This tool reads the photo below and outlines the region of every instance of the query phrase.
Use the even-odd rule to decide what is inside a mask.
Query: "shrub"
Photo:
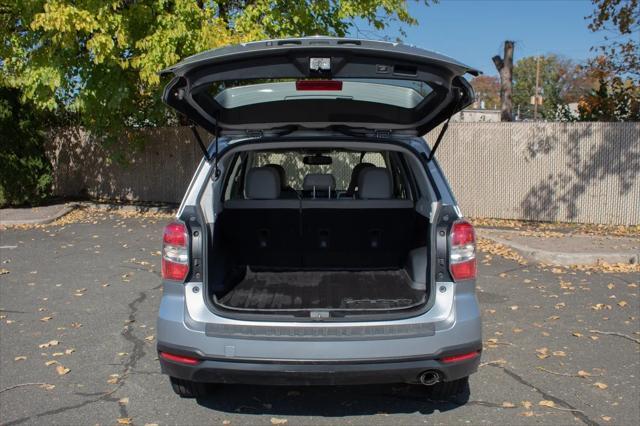
[[[0,87],[0,206],[33,204],[39,204],[50,195],[52,182],[51,165],[45,154],[44,147],[45,136],[42,130],[47,120],[39,114],[28,104],[21,103],[19,99],[19,92],[14,89]]]

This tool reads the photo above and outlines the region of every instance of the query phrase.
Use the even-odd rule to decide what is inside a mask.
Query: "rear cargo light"
[[[184,364],[191,365],[195,365],[200,364],[201,360],[196,358],[179,355],[169,353],[165,352],[159,352],[159,356],[164,359],[167,360]]]
[[[187,244],[187,230],[185,225],[180,222],[174,222],[169,224],[165,227],[163,236],[162,259],[162,278],[170,280],[184,281],[189,271],[189,256]]]
[[[475,234],[473,226],[467,221],[461,220],[455,222],[452,226],[450,238],[450,257],[449,259],[451,275],[455,281],[467,280],[476,278],[477,271],[476,262],[476,257]]]
[[[441,358],[440,359],[441,362],[446,363],[460,362],[461,361],[472,359],[476,357],[480,354],[480,350],[478,350],[473,352],[457,355],[449,356]]]
[[[296,90],[301,91],[338,91],[342,90],[342,81],[338,80],[297,80],[296,83]]]

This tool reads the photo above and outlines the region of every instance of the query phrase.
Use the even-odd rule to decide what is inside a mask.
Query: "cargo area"
[[[430,288],[427,281],[429,250],[429,219],[417,211],[406,169],[397,153],[382,152],[349,152],[335,150],[322,152],[250,153],[237,157],[223,203],[211,230],[212,242],[208,258],[208,291],[212,304],[227,311],[262,313],[287,313],[318,310],[339,311],[341,315],[376,312],[394,312],[419,308],[428,301]]]

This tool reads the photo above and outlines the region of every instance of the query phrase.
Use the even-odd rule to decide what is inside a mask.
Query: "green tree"
[[[0,47],[0,73],[5,85],[20,90],[22,101],[30,103],[40,110],[75,112],[80,124],[98,135],[133,136],[126,130],[146,126],[156,126],[176,123],[176,117],[159,102],[163,82],[156,72],[184,58],[201,51],[230,44],[265,38],[322,34],[344,36],[350,31],[356,19],[361,19],[373,28],[382,29],[395,20],[412,26],[417,22],[408,14],[406,0],[225,0],[221,1],[185,0],[34,0],[13,2],[0,7],[0,33],[4,42]]]
[[[38,112],[32,105],[22,103],[19,99],[20,95],[17,89],[0,88],[0,207],[7,205],[21,205],[27,203],[36,204],[49,196],[52,182],[51,173],[51,166],[45,154],[43,146],[45,136],[41,128],[41,123],[46,123],[48,114]]]
[[[540,73],[539,78],[540,94],[543,98],[543,102],[538,111],[541,118],[548,120],[560,119],[559,115],[568,103],[575,102],[584,94],[588,92],[594,85],[593,79],[589,77],[585,69],[569,60],[552,54],[538,57],[532,56],[520,59],[514,67],[514,90],[513,99],[516,110],[520,110],[521,118],[533,118],[533,107],[531,99],[535,92],[537,60],[539,60]]]

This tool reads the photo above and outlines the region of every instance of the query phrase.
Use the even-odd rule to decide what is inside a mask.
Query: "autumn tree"
[[[484,108],[491,109],[497,109],[500,105],[500,82],[498,77],[481,75],[472,79],[471,84],[474,89],[478,106],[484,105]]]
[[[139,1],[105,0],[35,0],[3,3],[0,7],[0,33],[4,42],[0,46],[0,76],[4,86],[18,90],[22,100],[42,110],[73,112],[81,124],[99,135],[120,135],[126,129],[175,123],[175,117],[159,101],[164,81],[157,75],[158,71],[188,56],[204,50],[257,39],[320,34],[346,36],[358,18],[379,31],[393,21],[411,25],[417,21],[409,15],[406,0],[323,0],[223,0],[219,1],[183,0],[143,0]]]
[[[534,96],[536,83],[536,71],[538,64],[540,69],[539,80],[540,94],[543,98],[543,102],[539,110],[541,117],[547,120],[555,120],[561,118],[559,115],[569,103],[577,102],[581,97],[589,92],[595,85],[595,81],[585,68],[569,59],[550,54],[536,57],[532,56],[523,58],[516,62],[513,72],[514,84],[513,97],[514,107],[520,111],[521,118],[533,118],[533,105],[531,105],[531,97]]]
[[[592,121],[640,121],[640,37],[640,0],[592,0],[595,7],[594,13],[586,18],[590,20],[589,27],[592,31],[605,33],[605,44],[592,48],[598,55],[590,61],[590,75],[598,81],[596,87],[588,94],[582,97],[579,105],[580,119]]]

